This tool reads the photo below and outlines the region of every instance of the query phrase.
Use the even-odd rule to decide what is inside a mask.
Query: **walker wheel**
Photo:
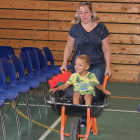
[[[81,125],[80,127],[81,124],[80,119],[78,117],[74,117],[71,123],[70,134],[69,140],[79,140],[81,139],[77,136],[79,135],[81,130]]]

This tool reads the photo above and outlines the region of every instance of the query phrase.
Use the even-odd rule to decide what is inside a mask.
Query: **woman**
[[[71,55],[72,51],[75,45],[75,49],[71,64],[72,68],[71,69],[73,74],[75,72],[74,67],[76,57],[83,54],[87,55],[90,57],[91,63],[90,67],[88,71],[89,71],[95,74],[97,78],[101,85],[103,84],[104,75],[109,74],[110,77],[111,75],[111,70],[110,66],[111,54],[109,42],[109,33],[105,25],[104,24],[99,22],[99,19],[97,15],[94,11],[92,7],[91,2],[81,2],[79,5],[73,21],[71,22],[74,23],[74,24],[69,31],[67,42],[64,52],[64,55],[63,64],[60,69],[61,71],[63,70],[67,70],[67,63]],[[82,119],[83,123],[84,125],[84,119]],[[105,66],[105,62],[106,64],[106,69]]]

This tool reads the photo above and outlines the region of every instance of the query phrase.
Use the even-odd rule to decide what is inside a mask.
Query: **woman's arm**
[[[69,87],[69,85],[66,81],[66,83],[62,85],[55,88],[52,88],[48,91],[51,92],[51,90],[53,95],[57,90],[63,90]]]
[[[109,36],[107,37],[106,38],[102,40],[102,48],[104,55],[104,56],[106,63],[106,68],[105,75],[108,74],[109,74],[110,77],[112,73],[111,70],[111,64],[110,66],[111,60],[111,53],[109,41]]]
[[[73,38],[69,35],[68,36],[67,42],[64,52],[63,64],[60,68],[61,72],[64,70],[67,71],[67,63],[72,53],[72,51],[74,47],[75,39]]]
[[[105,93],[105,94],[110,95],[111,95],[111,92],[107,90],[101,85],[100,84],[95,87],[97,88]]]

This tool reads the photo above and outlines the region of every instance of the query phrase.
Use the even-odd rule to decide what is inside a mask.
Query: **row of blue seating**
[[[28,99],[28,93],[31,87],[32,88],[36,89],[37,100],[38,104],[39,114],[41,118],[41,115],[39,106],[39,102],[37,89],[40,85],[40,83],[43,83],[43,88],[44,100],[45,98],[44,83],[46,83],[48,79],[52,78],[55,75],[59,74],[60,69],[59,71],[60,66],[55,66],[53,62],[52,61],[50,66],[47,65],[47,59],[53,61],[53,59],[51,52],[50,53],[51,57],[50,55],[44,51],[49,49],[47,48],[43,48],[45,56],[44,56],[42,52],[39,48],[35,47],[23,47],[20,54],[19,55],[20,61],[18,58],[15,54],[13,48],[9,46],[0,46],[0,66],[1,70],[0,79],[0,97],[3,99],[0,99],[3,104],[4,99],[5,100],[11,100],[11,101],[7,110],[9,111],[9,109],[12,103],[12,101],[14,101],[15,113],[16,115],[17,129],[19,133],[21,131],[18,114],[17,109],[17,105],[21,96],[21,94],[25,94],[26,103],[27,107],[27,112],[29,124],[31,124],[32,120],[30,110]],[[3,127],[3,134],[4,140],[6,140],[6,134],[5,127]],[[6,83],[6,77],[9,77],[10,81]],[[45,106],[47,110],[47,105],[45,101]],[[25,69],[27,72],[27,74],[25,74]],[[18,99],[17,104],[16,101],[17,97]],[[11,64],[9,61],[7,60],[11,60]],[[3,123],[4,125],[4,121],[3,119]],[[17,76],[18,73],[18,78]]]

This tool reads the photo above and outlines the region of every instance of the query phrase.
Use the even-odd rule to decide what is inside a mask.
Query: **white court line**
[[[48,129],[38,140],[44,140],[47,136],[52,130]],[[61,120],[61,116],[49,127],[53,129],[54,127],[55,129],[55,127]]]
[[[133,111],[121,110],[117,110],[109,109],[105,109],[103,110],[108,111],[121,112],[127,112],[134,113],[138,113],[138,111]],[[31,106],[37,106],[39,105],[32,104],[28,104]],[[20,105],[27,105],[25,104],[17,104]],[[44,107],[46,105],[40,105],[38,106],[43,106]],[[49,105],[47,105],[47,107],[52,107]],[[8,103],[3,103],[6,104],[10,104]]]
[[[105,109],[103,110],[108,111],[121,112],[125,112],[134,113],[138,113],[138,111],[133,111],[121,110],[115,110],[109,109]]]
[[[117,112],[121,112],[134,113],[140,113],[138,111],[134,111],[120,110],[106,109],[103,110],[108,111]],[[49,133],[53,130],[49,129],[37,140],[44,140],[49,134]],[[57,124],[61,121],[61,116],[49,127],[53,129],[54,129]],[[30,106],[36,106],[38,105],[30,104]],[[25,104],[17,104],[20,105],[27,105]],[[39,105],[42,106],[46,106],[44,105]],[[10,103],[6,103],[4,104],[8,104]],[[52,106],[47,106],[50,107]]]
[[[108,111],[121,112],[127,112],[134,113],[138,113],[138,111],[133,111],[121,110],[117,110],[109,109],[105,109],[103,110]],[[32,104],[28,104],[31,106],[37,106],[39,105]],[[25,104],[17,104],[20,105],[27,105]],[[38,106],[43,106],[44,107],[46,105],[40,105]],[[47,105],[47,107],[52,107],[49,105]],[[6,104],[10,104],[8,103],[3,103]]]
[[[120,110],[106,109],[103,110],[107,111],[111,111],[114,112],[112,111],[117,112],[125,112],[134,113],[138,113],[138,111],[134,111]],[[44,140],[52,130],[48,129],[38,140]],[[53,129],[61,120],[61,115],[53,124],[51,127]]]
[[[32,104],[28,104],[31,106],[37,106],[39,105]],[[22,106],[23,105],[27,106],[26,105],[26,104],[17,104]],[[44,107],[46,105],[40,105],[38,106],[43,106]],[[52,107],[48,105],[47,105],[47,107]],[[8,103],[3,103],[6,104],[10,104]]]

